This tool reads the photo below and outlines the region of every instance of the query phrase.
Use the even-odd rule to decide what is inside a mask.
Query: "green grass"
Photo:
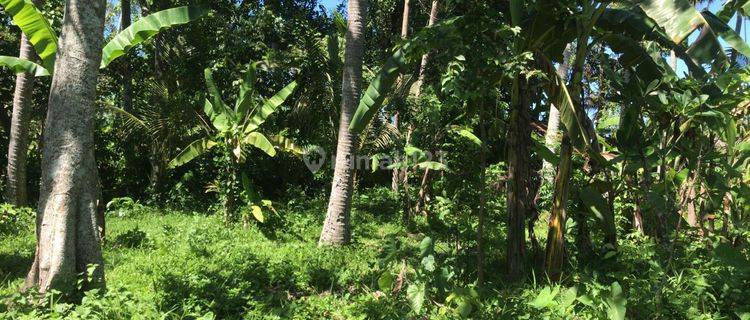
[[[415,226],[408,232],[402,227],[391,196],[376,191],[359,195],[354,201],[352,246],[319,249],[317,241],[325,212],[325,198],[299,198],[277,206],[280,215],[267,217],[266,223],[251,223],[246,229],[239,224],[226,227],[218,215],[169,211],[135,205],[110,211],[107,221],[108,235],[104,246],[107,292],[89,292],[79,305],[54,301],[40,305],[31,303],[18,290],[31,263],[35,241],[31,218],[20,231],[0,237],[0,319],[159,319],[399,319],[408,318],[453,319],[461,315],[482,319],[561,319],[575,315],[580,319],[620,319],[617,315],[626,312],[628,319],[654,318],[673,319],[735,319],[747,315],[750,296],[745,289],[750,281],[750,266],[747,248],[728,248],[718,242],[711,247],[688,236],[678,239],[673,258],[669,260],[671,246],[621,231],[617,253],[584,258],[571,256],[561,283],[551,284],[537,272],[529,272],[525,281],[512,283],[503,278],[503,235],[500,227],[488,228],[486,270],[488,283],[482,288],[476,287],[475,260],[471,226],[451,225],[451,214],[465,214],[454,208],[430,219],[418,218]],[[425,306],[417,313],[413,307],[414,287],[426,286]],[[434,259],[423,260],[426,255],[420,245],[426,235],[435,240]],[[392,275],[392,282],[384,286],[379,282],[386,273]],[[576,252],[574,238],[569,234],[570,252]],[[602,236],[595,232],[591,235],[598,240]],[[493,221],[503,221],[499,214]]]
[[[318,248],[317,241],[325,211],[322,203],[306,203],[304,208],[293,203],[279,209],[279,216],[270,218],[266,225],[252,223],[247,229],[238,224],[227,228],[218,215],[191,214],[180,212],[166,212],[144,207],[131,211],[124,210],[125,217],[108,216],[106,241],[104,247],[106,281],[110,291],[125,293],[137,306],[132,310],[147,318],[165,315],[175,318],[209,316],[220,318],[315,318],[319,317],[345,319],[365,316],[367,311],[361,308],[362,300],[371,300],[381,272],[377,263],[384,242],[397,238],[403,232],[400,226],[361,212],[355,212],[354,246],[335,248]],[[32,227],[14,236],[0,240],[0,274],[3,278],[0,291],[3,296],[13,296],[21,286],[33,255],[34,237]]]

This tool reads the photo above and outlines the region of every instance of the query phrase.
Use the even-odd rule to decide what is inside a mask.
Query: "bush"
[[[16,235],[23,230],[27,230],[34,227],[35,213],[31,208],[22,208],[16,207],[10,204],[0,204],[0,235]]]

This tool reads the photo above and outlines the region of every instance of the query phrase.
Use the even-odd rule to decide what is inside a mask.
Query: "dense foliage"
[[[340,120],[350,74],[352,30],[345,0],[337,6],[313,0],[237,1],[129,0],[135,23],[123,29],[121,2],[107,1],[104,54],[97,84],[94,149],[101,188],[100,209],[107,223],[101,225],[106,286],[86,291],[92,272],[81,270],[76,292],[26,290],[24,279],[34,259],[38,223],[33,208],[40,197],[43,130],[65,0],[38,2],[0,1],[0,99],[0,146],[7,150],[14,112],[15,74],[26,70],[39,76],[30,95],[26,183],[29,193],[26,206],[0,205],[0,319],[107,319],[124,318],[214,319],[450,319],[464,317],[483,319],[750,319],[750,72],[746,25],[750,1],[695,3],[686,0],[598,1],[369,0],[364,15],[362,86],[350,122]],[[331,184],[344,183],[333,170],[334,156],[350,157],[353,164],[351,219],[333,216]],[[318,244],[327,215],[350,228],[351,242],[341,246]],[[43,31],[31,40],[41,60],[18,60],[21,29]],[[335,154],[342,131],[355,134],[354,154]],[[30,12],[23,23],[12,8],[21,4]],[[10,159],[1,151],[0,164]]]

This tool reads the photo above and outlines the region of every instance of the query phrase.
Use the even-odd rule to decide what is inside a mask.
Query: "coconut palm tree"
[[[326,217],[319,241],[319,245],[341,245],[349,243],[351,235],[350,224],[351,199],[353,192],[353,179],[357,145],[357,138],[355,134],[349,131],[350,122],[359,100],[362,75],[362,68],[364,48],[364,32],[367,7],[367,0],[349,0],[348,5],[348,23],[342,84],[342,95],[338,137],[333,182]]]

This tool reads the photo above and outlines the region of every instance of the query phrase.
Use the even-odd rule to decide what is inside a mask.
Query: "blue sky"
[[[325,5],[326,9],[331,10],[335,9],[340,3],[345,2],[345,0],[321,0],[320,2],[324,7]]]

